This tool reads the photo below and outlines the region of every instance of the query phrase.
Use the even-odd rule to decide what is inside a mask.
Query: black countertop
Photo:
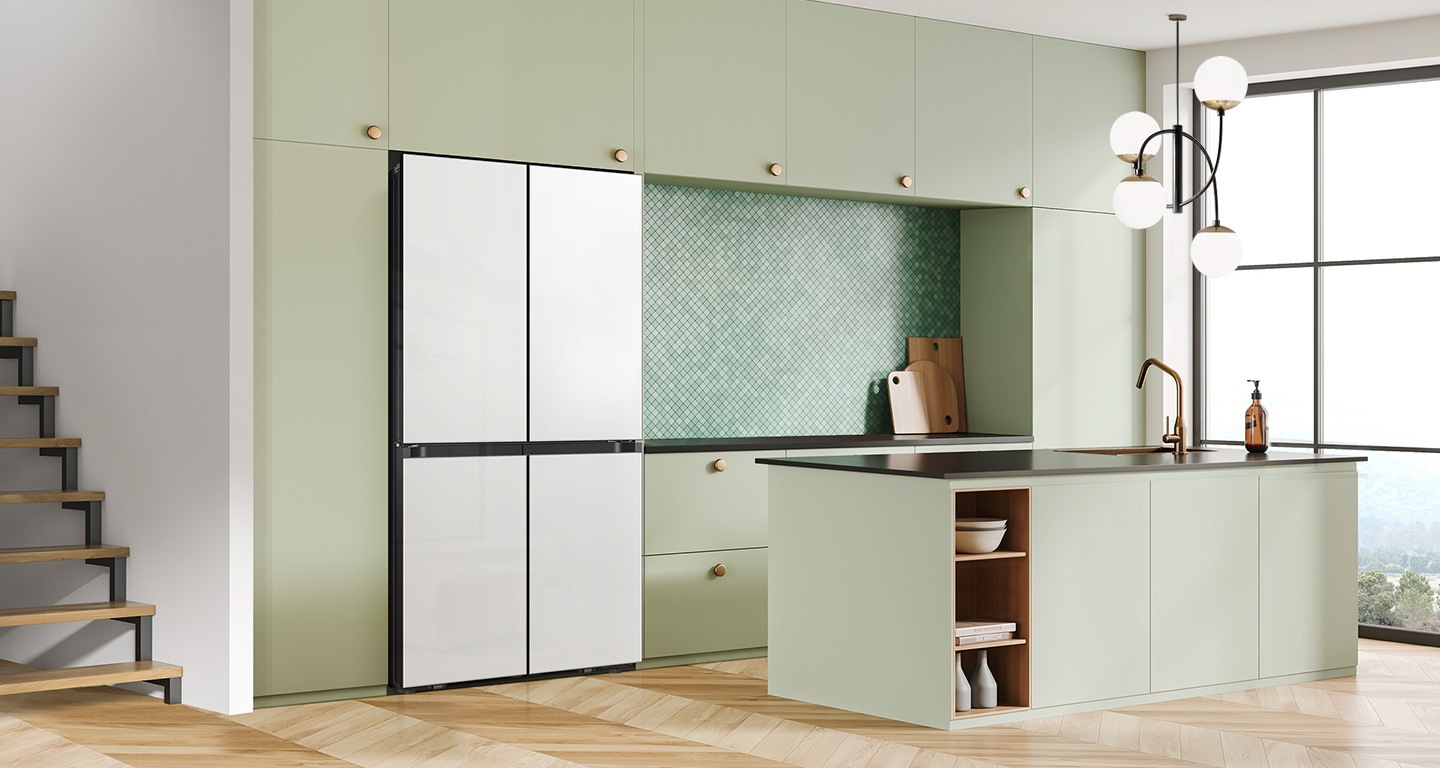
[[[945,453],[901,454],[756,459],[761,464],[944,479],[948,480],[985,477],[1083,474],[1202,468],[1270,467],[1274,466],[1365,461],[1364,456],[1350,454],[1272,451],[1262,454],[1252,454],[1240,449],[1220,449],[1201,451],[1193,450],[1180,460],[1171,453],[1151,453],[1112,456],[1051,450],[1016,450]]]
[[[965,432],[967,433],[841,435],[668,439],[644,441],[644,452],[649,453],[668,453],[724,450],[745,451],[799,449],[892,447],[1026,443],[1033,442],[1033,436]]]

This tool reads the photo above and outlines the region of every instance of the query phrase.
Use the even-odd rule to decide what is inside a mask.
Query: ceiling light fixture
[[[1241,261],[1242,251],[1239,235],[1220,224],[1218,190],[1215,176],[1223,147],[1223,128],[1226,111],[1239,105],[1248,91],[1247,73],[1233,58],[1221,56],[1208,59],[1197,69],[1194,81],[1195,95],[1205,107],[1216,111],[1219,123],[1214,161],[1202,143],[1179,125],[1180,23],[1188,18],[1183,14],[1170,14],[1168,18],[1176,24],[1176,125],[1169,129],[1160,129],[1156,121],[1144,112],[1129,112],[1119,117],[1112,126],[1110,134],[1111,147],[1119,159],[1132,165],[1133,173],[1117,186],[1112,199],[1113,208],[1120,222],[1134,229],[1148,228],[1159,221],[1167,209],[1174,213],[1182,212],[1185,206],[1212,190],[1212,224],[1201,229],[1192,242],[1191,258],[1197,270],[1210,277],[1220,277],[1232,272]],[[1184,198],[1183,168],[1180,155],[1181,139],[1189,140],[1199,150],[1208,171],[1208,179],[1198,192],[1188,200]],[[1150,144],[1165,134],[1173,135],[1171,158],[1173,186],[1170,203],[1160,182],[1145,173],[1145,164],[1159,148]]]

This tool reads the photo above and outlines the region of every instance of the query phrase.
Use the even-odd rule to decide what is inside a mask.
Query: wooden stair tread
[[[133,661],[80,667],[55,669],[39,669],[22,665],[7,665],[0,668],[0,695],[56,690],[175,678],[182,677],[182,667],[157,661]]]
[[[0,347],[33,347],[37,345],[37,339],[32,337],[0,337]]]
[[[0,396],[59,396],[58,387],[54,386],[0,386]]]
[[[81,444],[81,438],[0,438],[0,449],[29,448],[78,448]]]
[[[152,616],[156,613],[153,605],[129,601],[83,603],[7,609],[0,609],[0,627],[27,626],[45,624],[147,616]]]
[[[0,301],[8,300],[12,300],[12,301],[16,299],[16,291],[0,291]]]
[[[130,553],[128,547],[107,545],[95,546],[61,546],[0,549],[0,564],[7,564],[95,559],[128,557]]]
[[[47,491],[6,491],[0,492],[0,504],[25,504],[32,503],[104,501],[105,493],[100,491],[64,490],[49,490]]]

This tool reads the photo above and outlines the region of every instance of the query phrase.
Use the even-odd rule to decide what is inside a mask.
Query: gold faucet
[[[1186,441],[1187,429],[1183,416],[1183,384],[1180,374],[1174,369],[1154,357],[1145,360],[1140,370],[1136,385],[1136,389],[1142,389],[1145,381],[1146,374],[1152,365],[1169,374],[1174,378],[1177,390],[1177,402],[1174,433],[1170,433],[1170,418],[1166,417],[1165,433],[1162,437],[1162,441],[1167,444],[1174,444],[1174,452],[1177,457],[1183,457],[1187,452]]]

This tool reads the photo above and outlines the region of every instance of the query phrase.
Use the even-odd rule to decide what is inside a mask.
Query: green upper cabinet
[[[1144,56],[1142,52],[1040,37],[1034,39],[1033,90],[1034,113],[1033,206],[1103,212],[1111,212],[1111,199],[1115,186],[1129,173],[1127,166],[1116,158],[1109,146],[1109,126],[1124,112],[1144,110]]]
[[[902,185],[902,178],[915,178],[915,18],[806,0],[789,0],[787,38],[787,185],[823,190],[910,197],[915,191]]]
[[[645,10],[644,87],[645,172],[651,175],[721,180],[759,184],[785,184],[786,155],[786,0],[649,0]]]
[[[388,117],[387,70],[387,0],[256,0],[254,7],[255,36],[254,136],[260,138],[360,147],[387,147]],[[380,139],[372,139],[366,132],[373,125],[379,129]]]
[[[915,32],[916,197],[1006,205],[1029,205],[1020,189],[1031,187],[1032,38],[1028,35],[918,18]]]
[[[635,168],[635,0],[485,0],[392,0],[390,10],[391,146],[402,150],[618,170]]]

